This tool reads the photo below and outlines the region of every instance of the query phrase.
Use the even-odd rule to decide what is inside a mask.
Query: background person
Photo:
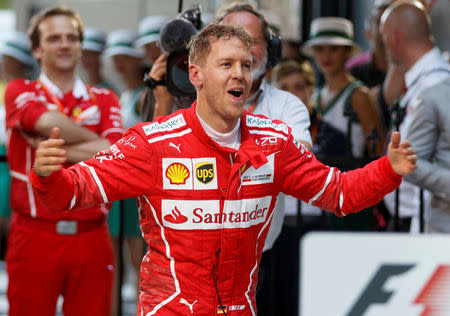
[[[303,52],[314,59],[325,78],[325,85],[318,88],[315,94],[315,105],[320,119],[315,146],[313,150],[319,157],[324,156],[363,158],[366,152],[375,155],[381,152],[382,144],[378,143],[377,150],[373,150],[372,145],[368,140],[368,136],[375,130],[381,136],[381,124],[377,111],[367,88],[353,77],[345,68],[345,62],[359,49],[353,41],[353,25],[349,20],[337,17],[325,17],[312,20],[310,38],[303,46]]]
[[[448,100],[450,100],[450,77],[443,81],[426,89],[418,97],[418,104],[412,113],[408,114],[412,116],[410,125],[408,129],[408,137],[416,150],[418,158],[417,163],[418,169],[406,178],[410,182],[415,184],[430,191],[431,195],[429,202],[424,206],[425,210],[425,231],[428,233],[450,233],[450,227],[450,113],[448,110]]]
[[[421,92],[434,85],[450,77],[450,65],[444,58],[440,50],[435,46],[430,32],[431,28],[431,20],[424,6],[419,1],[395,1],[383,14],[380,25],[383,39],[390,61],[396,69],[401,69],[405,74],[401,81],[405,83],[405,91],[399,103],[401,116],[399,131],[407,133],[412,117],[410,113],[414,112],[418,104],[418,97]],[[399,227],[401,231],[419,232],[419,188],[405,180],[399,188],[399,214],[400,218]],[[395,214],[395,193],[391,193],[385,197],[384,201],[391,214]],[[425,202],[429,196],[425,192]]]
[[[105,80],[102,74],[102,54],[105,49],[106,41],[106,34],[102,31],[95,28],[90,27],[85,29],[83,41],[82,46],[82,53],[81,64],[83,71],[86,75],[88,84],[91,85],[102,88],[106,88],[111,90],[116,91],[110,83]]]
[[[31,79],[32,70],[38,65],[31,54],[30,41],[26,34],[19,32],[11,32],[4,37],[0,43],[0,58],[1,79],[6,84],[15,79],[20,78],[24,78]],[[0,162],[0,258],[4,258],[6,249],[6,242],[9,229],[9,224],[11,213],[9,198],[10,176],[8,166],[6,160]],[[6,157],[6,146],[7,138],[5,121],[6,117],[5,108],[3,100],[4,95],[2,90],[0,106],[0,156]]]
[[[83,315],[108,315],[110,310],[114,263],[112,248],[106,224],[107,205],[99,203],[71,214],[67,213],[68,207],[52,213],[38,198],[29,183],[26,174],[31,170],[35,155],[35,147],[41,140],[50,136],[51,126],[58,126],[65,143],[64,150],[66,157],[61,163],[66,167],[92,157],[96,152],[104,150],[121,137],[123,130],[120,117],[112,119],[111,114],[121,112],[117,97],[110,91],[85,85],[75,73],[81,57],[81,44],[83,37],[83,26],[78,14],[73,10],[63,7],[53,7],[40,12],[31,19],[28,32],[34,57],[40,62],[41,72],[38,80],[19,79],[9,82],[5,93],[6,123],[10,136],[7,150],[12,179],[10,200],[13,212],[6,261],[9,282],[8,286],[9,316],[24,315],[32,311],[35,315],[54,316],[59,294],[63,296],[63,313],[68,316]]]
[[[138,37],[135,43],[137,48],[143,48],[146,61],[151,66],[153,65],[161,54],[162,53],[159,42],[160,42],[160,33],[161,29],[165,23],[169,20],[169,16],[149,16],[139,21],[138,32]]]
[[[139,97],[144,87],[143,82],[145,72],[143,52],[135,47],[135,42],[138,36],[133,30],[121,29],[112,32],[108,34],[106,46],[104,53],[104,58],[112,58],[115,71],[117,72],[125,87],[125,89],[120,96],[120,100],[124,125],[128,128],[140,122],[140,113],[142,105],[139,102]]]
[[[250,88],[252,62],[250,50],[253,38],[240,26],[212,23],[190,41],[189,78],[196,88],[198,97],[193,106],[151,123],[141,123],[134,127],[108,151],[67,171],[59,165],[65,154],[60,148],[63,142],[58,136],[58,128],[53,129],[51,139],[40,144],[34,169],[29,177],[41,199],[57,210],[63,205],[72,205],[73,212],[84,205],[138,196],[142,209],[140,213],[141,228],[150,249],[142,262],[139,313],[161,315],[232,313],[236,315],[256,314],[255,296],[258,264],[279,189],[304,200],[313,200],[315,205],[332,209],[339,217],[376,202],[382,195],[398,186],[403,175],[415,170],[414,150],[405,142],[399,144],[399,135],[394,133],[389,150],[389,157],[384,157],[361,169],[344,173],[320,164],[291,133],[291,129],[279,121],[272,121],[260,115],[253,115],[243,109]],[[276,137],[277,143],[262,143],[267,134]],[[272,176],[257,176],[266,170],[272,170]],[[361,188],[356,195],[352,192],[356,183]],[[219,218],[218,210],[228,216]],[[97,175],[98,181],[93,180],[92,173]]]
[[[384,132],[386,132],[390,124],[391,117],[390,116],[389,106],[384,99],[382,88],[388,67],[388,59],[379,28],[381,17],[386,8],[391,4],[392,0],[376,0],[373,5],[367,18],[365,24],[365,33],[370,45],[370,49],[362,54],[352,57],[347,61],[346,66],[352,76],[359,80],[370,89],[370,94],[379,112]]]

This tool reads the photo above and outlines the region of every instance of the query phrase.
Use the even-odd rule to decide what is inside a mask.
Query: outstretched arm
[[[416,160],[415,153],[407,141],[400,143],[399,134],[395,132],[389,147],[389,156],[374,161],[362,168],[345,172],[341,172],[336,168],[323,165],[310,153],[296,146],[292,139],[287,141],[286,148],[280,153],[283,167],[278,176],[278,180],[281,186],[281,191],[311,204],[333,212],[338,216],[356,212],[375,204],[381,200],[383,196],[391,192],[399,186],[403,175],[410,173],[416,168],[415,162]]]

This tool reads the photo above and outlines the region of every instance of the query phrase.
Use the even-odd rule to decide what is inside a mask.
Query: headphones
[[[268,70],[272,67],[273,67],[281,61],[282,57],[282,48],[281,37],[273,31],[270,27],[271,26],[267,26],[267,30],[265,33],[266,36],[267,58],[266,70]]]

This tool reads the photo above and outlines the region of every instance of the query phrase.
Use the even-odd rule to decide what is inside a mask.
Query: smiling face
[[[39,25],[40,40],[38,46],[33,49],[33,54],[40,62],[42,68],[46,73],[46,70],[67,72],[74,72],[77,65],[81,57],[81,43],[76,20],[66,15],[56,15],[45,18]]]
[[[318,65],[321,71],[325,75],[331,75],[336,74],[340,72],[345,71],[345,64],[346,60],[350,57],[351,53],[351,46],[322,45],[317,45],[312,48],[314,58]]]
[[[212,40],[211,44],[211,48],[205,59],[200,64],[190,64],[190,77],[191,81],[197,89],[197,109],[198,113],[211,127],[220,132],[226,132],[230,130],[235,126],[238,119],[242,116],[244,105],[248,95],[252,80],[251,76],[252,60],[250,50],[247,43],[236,37],[225,37],[217,40]]]

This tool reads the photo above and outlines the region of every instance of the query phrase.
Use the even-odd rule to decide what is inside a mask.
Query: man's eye
[[[229,62],[226,62],[222,63],[222,66],[226,67],[230,67],[231,65],[231,63]]]
[[[74,42],[78,41],[78,38],[80,38],[76,35],[69,35],[68,38],[69,41]]]
[[[245,63],[244,65],[243,63],[243,68],[246,69],[251,69],[251,64]]]

